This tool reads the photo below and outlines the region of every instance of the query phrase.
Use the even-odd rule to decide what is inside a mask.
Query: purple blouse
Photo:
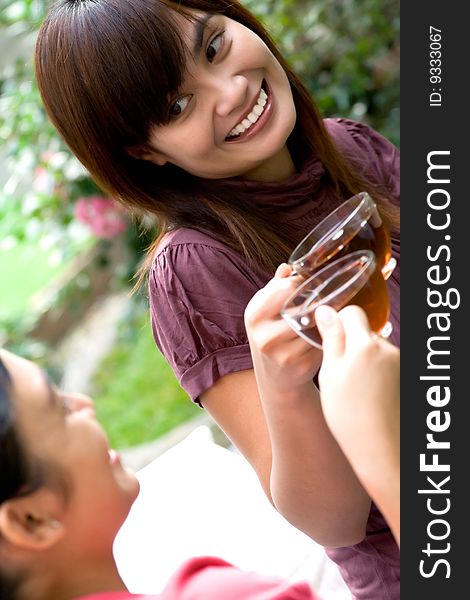
[[[226,374],[253,368],[243,317],[245,307],[255,292],[265,285],[273,275],[256,272],[247,265],[238,253],[205,234],[185,227],[167,234],[157,250],[149,277],[149,293],[152,328],[156,344],[169,362],[181,385],[196,403],[203,392],[212,387],[218,379]],[[228,183],[236,190],[242,186],[252,193],[253,201],[264,207],[268,219],[271,214],[297,231],[299,241],[322,219],[345,200],[332,186],[319,159],[311,155],[296,173],[286,181],[272,183],[232,180]],[[399,566],[398,550],[381,514],[372,506],[369,531],[385,531],[369,537],[356,546],[327,551],[340,566],[348,564],[343,575],[355,597],[362,600],[399,600]],[[351,159],[366,179],[379,183],[388,190],[390,202],[399,205],[399,152],[390,142],[364,124],[344,119],[326,119],[325,123],[333,140],[344,156]],[[398,234],[392,232],[392,251],[398,263],[387,283],[391,302],[392,341],[399,346],[400,247]]]

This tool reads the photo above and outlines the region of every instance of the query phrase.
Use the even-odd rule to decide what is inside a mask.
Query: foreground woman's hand
[[[364,310],[354,306],[348,306],[338,313],[329,306],[318,308],[315,314],[317,324],[323,339],[323,361],[319,376],[322,407],[326,422],[362,483],[388,520],[395,537],[399,543],[399,397],[400,354],[398,349],[371,332]]]

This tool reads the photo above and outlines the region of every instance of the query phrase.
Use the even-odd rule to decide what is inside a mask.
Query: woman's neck
[[[278,153],[273,156],[267,161],[245,174],[243,178],[250,180],[264,182],[280,182],[285,180],[292,176],[296,172],[296,168],[288,148],[285,144]]]
[[[83,596],[112,591],[123,591],[127,589],[122,581],[113,558],[99,564],[83,564],[79,562],[69,565],[67,569],[58,568],[54,565],[49,565],[48,569],[36,571],[22,587],[20,598],[35,598],[43,600],[54,598],[54,600],[67,600],[78,599]]]

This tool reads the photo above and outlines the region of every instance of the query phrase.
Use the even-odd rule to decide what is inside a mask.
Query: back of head
[[[30,473],[26,453],[21,444],[15,425],[14,413],[12,403],[12,383],[10,375],[6,367],[0,357],[0,470],[1,474],[0,483],[0,506],[5,502],[19,493],[30,485]],[[21,574],[4,568],[4,560],[0,560],[0,600],[13,600],[20,582]],[[3,546],[2,534],[0,530],[0,557],[2,556]]]

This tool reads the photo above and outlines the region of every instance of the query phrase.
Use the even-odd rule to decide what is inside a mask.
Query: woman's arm
[[[317,389],[311,381],[319,365],[319,354],[299,338],[279,316],[280,302],[296,282],[278,277],[257,293],[247,308],[246,319],[249,338],[255,329],[266,341],[250,339],[255,370],[258,377],[257,385],[254,371],[244,371],[224,376],[200,398],[203,405],[255,469],[266,493],[281,514],[295,526],[325,546],[340,546],[353,544],[363,539],[371,502],[329,430],[324,419]],[[275,364],[284,362],[276,371]]]
[[[398,543],[400,539],[400,392],[399,388],[400,360],[399,350],[388,342],[371,333],[365,313],[358,307],[349,306],[338,313],[329,307],[321,307],[316,314],[316,320],[323,339],[324,358],[320,372],[321,400],[327,423],[361,481],[388,521]]]
[[[303,390],[298,390],[289,398],[284,397],[277,403],[272,397],[271,408],[266,411],[262,406],[257,388],[254,371],[243,371],[224,376],[200,398],[203,406],[249,462],[256,472],[266,494],[277,509],[289,522],[322,545],[334,547],[354,544],[363,539],[370,506],[370,501],[331,434],[324,420],[317,392],[307,397]],[[306,389],[308,395],[312,390]]]

